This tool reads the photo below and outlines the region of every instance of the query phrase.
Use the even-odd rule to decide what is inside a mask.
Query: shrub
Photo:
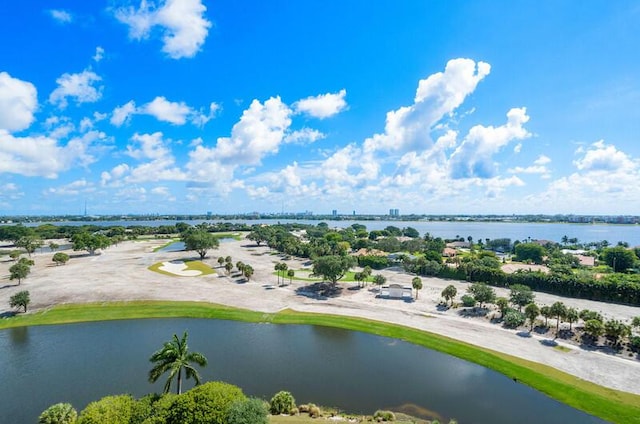
[[[77,412],[70,403],[59,403],[51,406],[41,413],[38,422],[40,424],[72,424],[76,422],[77,416]]]
[[[269,424],[268,413],[268,409],[266,403],[260,399],[254,398],[250,398],[235,402],[230,406],[227,424]]]
[[[309,412],[309,405],[306,404],[302,404],[298,406],[298,409],[300,413],[305,413]]]
[[[468,307],[473,307],[476,305],[476,301],[474,297],[469,295],[463,295],[461,298],[461,299],[463,306]]]
[[[91,403],[81,412],[77,422],[79,424],[101,424],[105,423],[114,424],[129,424],[132,414],[132,410],[135,400],[129,395],[117,395],[113,396],[108,396]]]
[[[208,382],[192,389],[181,395],[176,396],[170,406],[167,416],[166,424],[226,424],[230,408],[233,403],[239,400],[245,400],[246,398],[239,387],[223,382]]]
[[[635,351],[640,351],[640,336],[632,336],[631,338],[630,336],[629,344],[630,348]]]
[[[296,407],[295,400],[291,393],[287,391],[280,391],[274,395],[270,402],[270,410],[271,414],[277,415],[282,414],[290,414],[292,409]]]
[[[140,424],[144,423],[147,424],[146,420],[159,415],[158,411],[159,401],[163,397],[157,394],[150,394],[139,399],[133,404],[131,415],[130,424]]]
[[[384,421],[395,421],[395,414],[391,411],[381,410],[379,410],[375,412],[373,417],[374,419],[375,420],[379,422]]]
[[[504,316],[504,325],[509,328],[516,328],[524,324],[526,320],[526,316],[522,313],[518,311],[514,310],[508,310]]]
[[[317,406],[314,404],[310,404],[309,407],[309,416],[312,418],[317,418],[321,416],[321,409]]]

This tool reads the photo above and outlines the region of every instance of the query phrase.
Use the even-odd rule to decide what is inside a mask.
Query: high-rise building
[[[335,210],[332,210],[332,216],[335,216],[333,217],[337,216],[337,210],[333,209]]]
[[[398,217],[399,215],[399,209],[395,208],[391,208],[393,209],[389,209],[389,215],[393,217]]]

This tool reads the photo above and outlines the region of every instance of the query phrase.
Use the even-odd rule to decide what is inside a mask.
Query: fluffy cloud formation
[[[48,178],[56,178],[60,172],[65,171],[75,165],[86,166],[94,162],[95,158],[90,152],[90,148],[95,144],[106,140],[106,134],[96,131],[91,131],[80,137],[73,138],[65,145],[59,145],[55,139],[43,136],[15,137],[4,130],[0,130],[0,173],[6,172],[28,176],[40,176]]]
[[[321,132],[317,130],[305,127],[300,130],[297,130],[287,133],[283,140],[287,143],[301,144],[312,143],[321,139],[326,138],[326,135]]]
[[[316,118],[324,119],[335,115],[346,109],[347,105],[345,100],[346,90],[342,89],[337,93],[328,93],[299,100],[292,105],[296,113],[303,113]]]
[[[587,172],[596,171],[624,171],[635,168],[635,164],[625,153],[618,150],[612,145],[605,145],[603,140],[601,140],[592,144],[590,149],[587,150],[583,157],[573,162],[578,170]]]
[[[219,138],[215,147],[212,151],[212,155],[217,160],[240,165],[258,165],[264,156],[276,153],[284,139],[285,133],[291,124],[291,111],[287,105],[282,102],[280,98],[276,97],[268,100],[263,104],[254,99],[249,108],[244,111],[241,118],[232,129],[230,137]]]
[[[82,193],[89,193],[95,191],[95,187],[93,183],[89,182],[85,178],[77,180],[65,185],[57,187],[52,187],[46,190],[44,194],[55,195],[72,196],[76,196]]]
[[[59,23],[63,24],[70,23],[73,21],[73,16],[67,11],[59,9],[51,9],[53,10],[49,10],[49,13],[52,18]]]
[[[138,40],[148,38],[153,27],[160,27],[163,34],[163,52],[173,59],[188,58],[195,56],[205,42],[211,23],[204,16],[206,9],[201,0],[166,0],[157,7],[151,2],[142,0],[138,9],[131,7],[123,7],[115,10],[115,17],[121,22],[129,26],[129,37]]]
[[[94,56],[92,58],[95,62],[99,62],[104,58],[104,54],[105,52],[103,47],[97,46],[96,49]]]
[[[168,122],[175,125],[183,125],[188,121],[196,125],[201,127],[214,117],[221,106],[213,102],[210,105],[208,114],[196,110],[190,107],[184,102],[171,102],[162,96],[158,96],[148,103],[137,108],[133,100],[125,104],[114,109],[110,120],[111,124],[118,127],[129,122],[132,115],[137,114],[145,114],[155,117],[158,121]]]
[[[0,129],[4,129],[10,131],[18,131],[28,128],[34,120],[34,113],[38,107],[37,95],[37,91],[34,85],[28,82],[12,77],[6,72],[0,72]]]
[[[171,140],[164,140],[162,132],[158,132],[151,134],[141,134],[135,133],[130,140],[132,142],[127,147],[126,154],[141,163],[135,166],[131,166],[125,163],[117,165],[109,171],[104,171],[101,175],[101,181],[102,185],[118,186],[125,184],[162,181],[171,180],[176,181],[185,179],[185,175],[175,164],[175,159],[169,146]]]
[[[419,81],[414,100],[414,104],[410,106],[405,106],[387,113],[385,129],[385,134],[377,134],[365,141],[364,145],[365,151],[388,150],[395,150],[404,151],[428,148],[432,145],[431,133],[438,122],[446,116],[451,115],[475,89],[478,83],[484,79],[490,72],[490,65],[484,62],[476,62],[470,59],[453,59],[448,62],[444,72],[436,73],[423,80]]]
[[[483,178],[491,178],[495,172],[495,166],[492,160],[493,155],[513,140],[521,140],[531,135],[523,126],[529,119],[524,108],[513,108],[507,114],[507,124],[498,127],[477,125],[471,128],[461,145],[457,147],[450,159],[450,175],[455,179],[476,177]]]
[[[86,103],[90,103],[98,101],[102,96],[102,86],[95,87],[95,84],[101,81],[101,77],[89,70],[84,70],[83,72],[74,74],[65,73],[55,81],[59,86],[50,94],[49,99],[51,103],[56,104],[63,109],[67,107],[69,98],[74,99],[77,104]]]
[[[515,174],[541,174],[543,178],[550,178],[550,172],[547,166],[551,161],[551,159],[544,155],[540,155],[533,163],[533,165],[527,167],[523,167],[519,166],[512,168],[508,169],[508,172]]]

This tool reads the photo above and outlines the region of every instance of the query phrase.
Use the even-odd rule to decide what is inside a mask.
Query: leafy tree
[[[225,258],[225,262],[228,263],[232,263],[233,261],[232,262],[232,257],[230,256],[226,256]]]
[[[453,304],[453,300],[457,294],[457,290],[455,286],[451,285],[449,285],[442,291],[441,295],[447,302],[451,301]]]
[[[355,273],[354,274],[354,280],[358,283],[358,287],[361,287],[364,279],[363,273],[361,272],[357,272]]]
[[[57,252],[52,256],[52,261],[56,263],[56,267],[57,266],[61,264],[63,265],[66,264],[69,260],[69,255],[63,252]]]
[[[18,279],[18,285],[21,285],[21,280],[26,278],[31,271],[30,266],[23,262],[19,262],[9,267],[10,276],[10,280]]]
[[[229,409],[228,420],[228,424],[269,424],[269,419],[268,415],[269,411],[267,405],[263,400],[255,398],[250,398],[234,402]]]
[[[149,381],[152,383],[156,382],[163,374],[170,372],[164,387],[164,392],[168,393],[174,377],[177,377],[177,393],[180,394],[182,389],[182,371],[185,370],[186,379],[194,378],[196,385],[200,384],[200,377],[198,372],[190,363],[195,363],[201,366],[207,365],[207,360],[201,353],[195,352],[189,352],[187,343],[188,333],[185,331],[181,339],[174,333],[173,340],[164,343],[163,347],[152,355],[149,360],[156,365],[149,371]]]
[[[238,261],[236,264],[236,269],[242,273],[243,271],[244,263],[242,261]]]
[[[129,424],[131,418],[133,406],[135,402],[133,398],[129,395],[117,395],[105,397],[97,401],[91,402],[80,414],[76,424],[101,424],[105,423],[114,424]]]
[[[584,332],[588,335],[594,339],[596,339],[604,333],[604,324],[600,321],[595,319],[591,319],[586,321],[584,325]]]
[[[200,230],[188,231],[184,236],[183,242],[184,241],[186,250],[192,250],[197,252],[202,260],[205,258],[208,250],[219,247],[219,240],[211,233]]]
[[[531,288],[527,286],[520,284],[515,284],[510,287],[510,300],[513,304],[518,306],[518,310],[521,311],[523,307],[533,302],[535,298],[535,296]]]
[[[475,300],[481,304],[481,307],[483,307],[484,303],[493,303],[495,299],[496,295],[494,289],[484,283],[474,283],[468,288],[468,292],[473,296]]]
[[[620,338],[627,336],[631,334],[630,327],[626,325],[622,322],[618,320],[612,319],[604,323],[604,332],[605,336],[613,341],[616,346],[619,342]]]
[[[515,250],[516,256],[518,260],[524,262],[528,260],[532,262],[537,264],[541,264],[545,253],[545,249],[540,245],[536,243],[521,243],[515,246]]]
[[[502,297],[498,297],[496,300],[496,304],[498,307],[500,311],[501,315],[501,319],[504,318],[505,312],[507,312],[509,304],[509,302],[506,298]]]
[[[565,319],[569,324],[570,325],[569,330],[572,331],[572,324],[576,322],[579,318],[579,314],[576,308],[567,308],[565,315]]]
[[[531,326],[529,331],[532,331],[535,323],[535,321],[540,313],[540,309],[535,303],[531,303],[527,305],[526,304],[524,312],[526,317],[530,322]]]
[[[22,252],[19,250],[14,250],[10,252],[9,255],[10,258],[15,261],[16,260],[21,256]]]
[[[548,318],[552,317],[553,315],[550,306],[545,305],[540,308],[540,315],[542,315],[545,319],[545,327],[548,327]]]
[[[227,275],[228,273],[229,275],[233,268],[233,264],[229,262],[226,262],[225,264],[225,268]]]
[[[521,312],[513,310],[508,310],[504,316],[504,323],[506,327],[511,328],[516,328],[524,324],[526,320],[526,315]]]
[[[30,257],[33,252],[34,253],[36,249],[42,246],[43,242],[38,236],[32,235],[27,235],[20,238],[15,242],[15,246],[23,248],[27,252]]]
[[[329,280],[334,286],[354,264],[354,259],[350,256],[341,256],[333,255],[331,256],[327,256],[319,257],[314,260],[312,271],[314,275],[322,276],[324,280]]]
[[[295,275],[295,271],[293,269],[289,269],[287,272],[287,275],[290,279],[290,284],[292,284],[292,279]]]
[[[233,404],[246,399],[241,389],[234,385],[217,381],[202,384],[180,395],[173,398],[162,424],[227,424],[230,411]]]
[[[77,412],[70,403],[57,403],[49,407],[41,413],[38,420],[38,424],[75,424],[77,419]]]
[[[605,322],[601,314],[595,311],[587,310],[589,309],[583,309],[585,310],[581,310],[579,314],[579,318],[581,319],[585,322],[589,320],[597,320],[601,322]]]
[[[223,257],[219,257],[217,260],[218,263],[221,268],[225,262],[225,258]]]
[[[71,239],[72,243],[73,250],[77,251],[80,250],[87,250],[90,255],[94,255],[98,249],[105,249],[111,245],[111,240],[106,236],[102,234],[92,234],[88,232],[80,232],[73,235]]]
[[[379,274],[377,274],[373,276],[373,283],[376,285],[381,286],[385,284],[387,279],[383,275]]]
[[[612,268],[614,272],[622,272],[633,267],[637,259],[634,251],[621,246],[616,246],[616,247],[604,249],[602,255],[603,260]]]
[[[49,242],[48,246],[51,251],[51,252],[55,252],[59,247],[59,245],[57,243],[53,242]]]
[[[556,317],[556,337],[559,332],[559,326],[561,321],[565,316],[567,312],[567,306],[562,302],[556,302],[551,305],[550,310],[551,316]]]
[[[407,227],[403,229],[402,232],[404,236],[412,238],[416,238],[420,237],[419,231],[412,227]]]
[[[287,391],[280,391],[273,396],[270,402],[270,410],[271,414],[275,415],[284,414],[290,414],[291,412],[296,406],[295,400],[291,393]]]
[[[637,316],[633,318],[631,326],[635,328],[640,328],[640,316]]]

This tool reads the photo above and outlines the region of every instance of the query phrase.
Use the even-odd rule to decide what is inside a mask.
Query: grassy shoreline
[[[181,317],[232,320],[250,322],[268,322],[278,324],[294,324],[319,325],[363,332],[402,340],[458,357],[494,370],[536,389],[561,402],[611,422],[620,423],[640,423],[640,396],[600,386],[547,366],[502,353],[475,346],[443,336],[399,325],[352,317],[299,312],[287,310],[276,313],[265,313],[202,302],[148,301],[135,301],[60,305],[47,310],[0,320],[0,330],[22,326],[47,325],[110,320]]]

